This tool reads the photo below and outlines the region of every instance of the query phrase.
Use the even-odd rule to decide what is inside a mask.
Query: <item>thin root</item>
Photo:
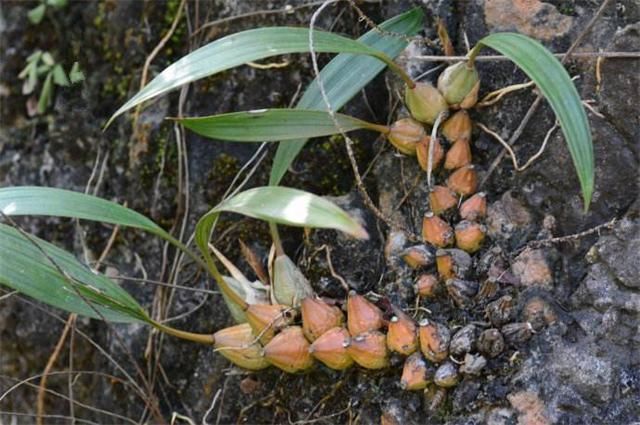
[[[524,83],[511,85],[492,92],[486,95],[481,101],[476,104],[476,107],[486,107],[494,104],[501,100],[504,96],[510,93],[528,88],[533,86],[536,84],[532,81],[528,81],[530,82]]]
[[[482,124],[477,122],[478,127],[493,137],[505,148],[509,155],[512,161],[515,170],[519,172],[523,171],[529,167],[535,160],[541,156],[544,151],[552,133],[559,127],[557,121],[547,133],[541,146],[538,152],[531,157],[523,166],[519,166],[515,153],[510,145],[505,141],[499,135]]]

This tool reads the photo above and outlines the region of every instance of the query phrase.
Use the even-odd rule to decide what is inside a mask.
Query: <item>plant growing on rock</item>
[[[116,112],[109,122],[126,111],[182,85],[245,63],[285,53],[319,52],[340,53],[310,85],[295,109],[268,109],[175,119],[187,128],[208,138],[241,142],[281,142],[272,170],[270,186],[250,189],[221,202],[199,220],[194,234],[200,256],[144,217],[121,206],[81,194],[42,188],[12,188],[0,190],[0,208],[4,215],[55,215],[103,221],[147,230],[167,240],[186,253],[215,279],[238,325],[205,336],[175,329],[151,320],[139,304],[105,276],[95,276],[65,252],[19,230],[2,225],[0,282],[65,310],[113,321],[146,323],[171,335],[212,345],[235,365],[255,371],[273,365],[291,374],[308,370],[318,361],[333,369],[343,369],[355,364],[368,369],[387,368],[393,351],[407,357],[401,385],[405,388],[424,390],[432,383],[444,389],[454,386],[461,380],[457,365],[447,359],[476,351],[491,358],[501,354],[505,343],[502,334],[521,340],[531,336],[526,324],[486,330],[478,335],[473,329],[456,335],[446,324],[424,319],[417,323],[395,306],[376,304],[352,291],[345,302],[330,303],[317,297],[312,287],[280,245],[276,224],[338,229],[355,237],[366,237],[366,230],[346,213],[324,199],[302,191],[277,186],[289,165],[309,138],[363,129],[382,133],[402,154],[414,156],[428,175],[431,211],[424,216],[422,237],[425,243],[405,252],[405,261],[413,268],[435,267],[438,274],[423,280],[422,294],[430,297],[438,284],[444,285],[449,298],[461,309],[467,308],[482,289],[478,282],[467,279],[473,253],[480,249],[486,234],[482,221],[486,212],[486,198],[478,190],[477,172],[471,158],[471,121],[465,111],[476,103],[481,82],[473,62],[483,45],[507,55],[534,80],[557,113],[579,175],[586,209],[593,191],[593,160],[589,128],[579,97],[564,68],[539,43],[518,34],[503,33],[486,36],[472,49],[466,61],[452,64],[441,73],[436,86],[415,81],[391,59],[403,49],[407,41],[373,31],[357,41],[326,32],[297,28],[263,28],[230,35],[198,49],[167,68]],[[254,285],[209,243],[220,213],[235,212],[271,222],[274,247],[270,262],[270,286]],[[373,123],[325,109],[341,107],[387,65],[406,84],[405,99],[410,115],[389,126]],[[385,30],[415,35],[423,17],[416,9],[380,25]],[[485,359],[466,355],[462,369],[477,373]],[[432,172],[442,165],[447,175],[441,185],[432,185]],[[212,252],[224,263],[231,276],[224,276],[217,267]]]
[[[61,9],[67,6],[67,0],[40,0],[40,4],[29,10],[27,15],[30,22],[34,24],[39,24],[44,18],[46,14],[48,8]]]
[[[54,86],[61,86],[66,87],[84,80],[84,76],[76,61],[67,74],[61,64],[57,63],[50,52],[38,50],[27,57],[25,67],[17,77],[24,80],[22,91],[23,95],[28,95],[34,92],[42,79],[42,84],[37,105],[37,112],[41,114],[45,112],[50,103],[53,96]]]

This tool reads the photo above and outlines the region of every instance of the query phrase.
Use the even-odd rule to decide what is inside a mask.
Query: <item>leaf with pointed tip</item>
[[[196,243],[209,263],[213,262],[208,246],[210,236],[221,212],[232,212],[276,223],[302,227],[325,228],[339,230],[358,238],[368,238],[367,231],[344,211],[329,201],[314,194],[291,188],[269,186],[250,189],[225,200],[201,217],[196,226],[195,235]]]
[[[552,107],[560,124],[577,172],[582,191],[585,211],[587,211],[592,197],[594,186],[594,167],[593,146],[591,132],[587,116],[578,93],[569,75],[562,64],[540,43],[526,36],[515,33],[494,33],[480,40],[478,44],[487,46],[508,57],[532,79]]]
[[[12,227],[0,223],[0,283],[35,299],[57,308],[93,318],[103,318],[109,321],[130,323],[135,322],[150,322],[148,316],[139,304],[125,291],[112,281],[101,274],[97,274],[77,261],[71,254],[53,245],[34,236],[30,236],[31,240]],[[54,262],[66,275],[61,274],[50,260]]]
[[[179,122],[187,128],[203,136],[216,139],[243,142],[257,142],[296,139],[302,136],[307,138],[331,135],[339,132],[329,113],[325,111],[321,111],[294,109],[264,109],[261,110],[238,112],[202,117],[178,119]],[[342,114],[334,114],[342,130],[349,131],[360,129],[369,129],[383,131],[387,131],[386,127],[373,124]]]
[[[334,110],[338,110],[365,87],[369,82],[385,68],[385,64],[371,57],[346,53],[341,53],[329,62],[322,70],[320,74],[327,96]],[[269,184],[273,186],[278,185],[295,158],[309,139],[299,134],[296,139],[279,144],[273,163]],[[409,11],[383,22],[378,26],[383,30],[392,33],[413,36],[423,27],[424,14],[420,8],[415,8]],[[373,29],[358,39],[358,41],[384,53],[393,58],[402,52],[408,44],[407,40],[393,34],[383,34],[377,29]],[[322,98],[316,78],[307,88],[297,104],[295,109],[326,109],[326,104]]]
[[[90,220],[138,228],[152,233],[172,243],[190,255],[194,256],[187,248],[151,220],[135,211],[110,201],[94,196],[68,190],[46,187],[24,186],[0,188],[0,211],[7,215],[32,215],[55,216]]]
[[[250,62],[278,55],[309,52],[309,29],[290,27],[267,27],[235,33],[214,41],[188,54],[168,67],[114,113],[107,123],[107,126],[119,115],[141,103],[166,93],[183,85],[228,69]],[[394,67],[398,68],[384,53],[357,41],[328,32],[316,30],[312,33],[314,37],[314,51],[321,53],[347,53],[370,55]]]
[[[39,97],[37,110],[41,114],[45,112],[47,108],[51,101],[52,94],[53,88],[53,77],[52,73],[48,73],[46,77]]]
[[[34,24],[39,24],[42,20],[44,17],[46,9],[46,5],[45,4],[41,4],[31,9],[27,14],[27,16],[30,22]]]

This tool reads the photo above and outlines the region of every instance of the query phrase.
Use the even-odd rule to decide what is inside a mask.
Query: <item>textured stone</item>
[[[625,140],[610,123],[601,120],[592,120],[592,126],[595,164],[595,187],[589,212],[585,214],[581,192],[574,165],[561,132],[556,132],[549,142],[546,151],[532,167],[523,172],[518,180],[523,189],[522,194],[529,206],[541,213],[553,215],[556,219],[556,225],[559,235],[568,235],[607,222],[614,216],[624,211],[633,201],[637,195],[638,161]],[[621,182],[630,182],[627,188]]]
[[[512,196],[511,192],[505,192],[500,199],[488,205],[487,220],[487,234],[489,238],[507,241],[512,245],[517,245],[532,235],[533,231],[532,227],[533,217],[522,202]]]
[[[525,249],[515,260],[511,267],[513,274],[519,281],[521,285],[528,286],[540,286],[544,288],[550,288],[553,283],[553,273],[548,263],[543,250],[539,249]]]
[[[638,110],[638,101],[640,97],[640,59],[618,59],[613,58],[603,60],[600,68],[602,80],[598,94],[601,106],[601,110],[607,117],[611,119],[617,129],[628,138],[629,142],[628,146],[635,151],[636,156],[640,155],[640,148],[638,144],[640,137],[640,114]],[[629,26],[618,31],[609,45],[605,50],[609,51],[637,51],[640,44],[640,22]],[[616,119],[616,117],[625,117],[625,119]]]
[[[600,258],[608,267],[617,279],[624,285],[636,289],[640,288],[640,221],[625,218],[618,223],[613,233],[605,236],[601,237],[595,247]],[[634,259],[636,261],[623,261]]]
[[[593,351],[585,350],[585,346],[581,345],[574,346],[570,345],[564,345],[556,348],[550,367],[557,373],[559,378],[584,398],[599,403],[610,402],[614,395],[616,380],[612,361],[609,357],[599,356]]]
[[[551,425],[546,413],[544,404],[540,399],[538,395],[532,392],[521,391],[516,393],[510,394],[507,397],[512,406],[518,413],[518,425]]]
[[[515,31],[537,39],[548,41],[564,35],[569,32],[573,24],[573,18],[560,14],[554,5],[536,0],[485,0],[485,20],[490,29],[495,32],[502,31]]]

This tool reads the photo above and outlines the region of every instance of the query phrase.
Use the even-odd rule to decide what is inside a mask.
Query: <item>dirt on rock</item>
[[[417,305],[414,282],[425,270],[412,270],[400,257],[404,249],[417,244],[428,203],[427,177],[414,159],[398,154],[384,141],[367,132],[354,133],[356,158],[370,197],[394,226],[377,219],[357,188],[341,137],[311,141],[294,163],[282,184],[327,196],[362,222],[371,238],[363,243],[333,231],[282,230],[285,248],[320,295],[341,301],[349,288],[372,296],[382,308],[393,304],[446,325],[454,333],[471,323],[488,343],[472,350],[487,362],[475,373],[464,374],[456,387],[434,395],[400,389],[401,357],[391,357],[391,368],[373,372],[354,367],[341,373],[320,366],[305,374],[290,375],[273,368],[257,373],[242,372],[208,347],[157,335],[144,326],[108,324],[78,317],[71,346],[64,345],[47,383],[46,423],[72,423],[71,417],[99,423],[211,423],[556,424],[631,424],[640,422],[640,205],[638,200],[640,60],[627,58],[577,59],[566,63],[582,97],[594,109],[588,111],[595,147],[596,185],[590,210],[585,214],[573,163],[560,130],[553,134],[543,155],[524,172],[516,172],[507,156],[493,170],[490,164],[504,149],[488,134],[474,127],[471,152],[488,200],[487,241],[472,257],[465,281],[478,283],[481,295],[460,305],[446,295],[447,289]],[[266,107],[285,107],[313,78],[308,55],[286,55],[287,66],[267,70],[243,66],[193,84],[186,93],[173,92],[140,111],[137,132],[132,128],[133,116],[122,116],[104,133],[102,127],[111,114],[138,90],[144,61],[171,25],[180,1],[72,1],[62,10],[49,10],[39,26],[28,23],[27,12],[39,2],[3,1],[0,5],[0,187],[34,185],[91,191],[147,214],[167,230],[188,237],[199,217],[220,200],[240,169],[256,153],[257,145],[214,142],[187,132],[184,137],[164,118],[178,115],[197,116]],[[188,262],[174,263],[174,253],[151,235],[121,228],[101,266],[149,311],[180,329],[209,333],[233,324],[215,285]],[[602,1],[388,0],[357,3],[377,23],[417,5],[425,11],[424,37],[436,40],[436,17],[442,17],[458,54],[490,32],[509,30],[532,35],[554,52],[565,52],[595,14]],[[61,334],[67,315],[0,288],[0,423],[33,423],[39,378]],[[210,0],[187,3],[186,16],[148,69],[150,78],[193,48],[227,34],[266,25],[307,25],[314,9],[299,1]],[[67,66],[78,60],[87,78],[82,85],[56,89],[52,105],[44,115],[30,116],[18,75],[34,49],[48,50]],[[26,230],[74,253],[79,259],[95,263],[109,242],[112,226],[53,218],[22,218],[17,222]],[[632,1],[612,1],[579,46],[578,51],[638,51],[640,8]],[[400,85],[395,76],[383,73],[343,109],[348,114],[381,123],[407,114],[396,94]],[[253,220],[225,215],[215,245],[253,279],[248,263],[241,258],[237,239],[245,241],[264,259],[271,245],[267,225]],[[471,117],[509,139],[537,95],[530,89],[509,94],[498,105],[470,110]],[[514,148],[521,162],[535,153],[556,118],[544,102],[533,115]],[[356,37],[369,29],[347,2],[341,2],[321,14],[318,27]],[[509,62],[478,62],[482,95],[502,87],[527,81],[525,75]],[[442,53],[432,45],[413,42],[399,60],[416,77],[439,64],[416,59],[416,55]],[[503,322],[493,322],[486,309],[498,300],[511,300],[514,312]],[[247,186],[267,185],[273,145]],[[204,291],[172,290],[152,283],[169,279],[177,266],[178,284]],[[504,348],[491,358],[489,340],[494,333],[505,334]],[[246,16],[216,23],[196,33],[204,23],[240,15]],[[157,412],[147,404],[150,393],[157,403]],[[189,168],[189,185],[185,190],[183,170]],[[424,77],[434,83],[437,72]],[[261,9],[284,10],[266,14]]]

